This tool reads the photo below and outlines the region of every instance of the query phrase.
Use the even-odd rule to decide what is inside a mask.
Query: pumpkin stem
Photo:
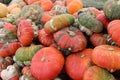
[[[71,36],[75,36],[76,35],[75,32],[71,31],[68,30],[69,35]]]
[[[46,59],[46,57],[42,57],[41,60],[43,63]]]

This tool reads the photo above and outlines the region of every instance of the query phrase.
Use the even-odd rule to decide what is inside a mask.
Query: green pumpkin
[[[92,32],[98,33],[102,31],[103,30],[103,26],[101,22],[96,19],[94,15],[89,13],[90,12],[84,11],[80,11],[78,15],[78,19],[80,30],[83,31],[81,30],[85,31],[88,29],[89,30]],[[84,29],[85,29],[86,30],[84,30]]]
[[[0,0],[0,3],[7,4],[8,4],[13,0]]]
[[[21,12],[20,15],[22,17],[24,17],[32,20],[33,21],[39,20],[38,19],[43,11],[41,7],[39,5],[35,4],[33,5],[28,5],[23,7]]]
[[[21,62],[26,61],[31,61],[32,58],[36,52],[42,48],[44,47],[41,45],[32,45],[28,47],[22,47],[17,50],[15,54],[15,57],[16,61],[23,61]]]
[[[120,0],[108,0],[105,4],[103,10],[108,19],[112,20],[119,19],[120,19]]]

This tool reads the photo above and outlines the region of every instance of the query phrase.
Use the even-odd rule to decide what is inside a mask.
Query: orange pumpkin
[[[93,50],[92,48],[87,48],[83,50],[79,53],[84,54],[90,58],[91,58]]]
[[[120,47],[120,33],[119,35],[120,29],[120,20],[114,20],[112,21],[111,21],[108,25],[107,29],[108,33],[111,37],[114,42],[116,42]]]
[[[102,45],[95,47],[93,50],[92,57],[92,61],[97,65],[101,67],[105,68],[111,72],[113,72],[120,69],[120,63],[119,65],[120,61],[120,48],[118,47],[107,45]]]
[[[5,7],[7,6],[1,3],[0,4],[0,18],[5,17],[7,15],[8,11],[7,7]]]
[[[107,44],[106,40],[107,42],[106,37],[104,34],[96,33],[95,33],[91,35],[90,38],[90,42],[91,42],[93,46],[104,45],[102,44]]]
[[[67,5],[68,13],[73,14],[83,8],[83,3],[79,0],[74,0],[72,1]]]
[[[64,65],[64,58],[61,52],[55,48],[53,47],[46,47],[41,49],[33,56],[30,69],[31,69],[31,72],[33,76],[39,80],[53,80],[56,76],[57,78],[57,76],[61,71]]]
[[[68,75],[74,80],[83,80],[84,73],[92,64],[91,63],[91,59],[84,54],[83,55],[80,51],[79,53],[75,53],[70,55],[66,58],[65,69]]]

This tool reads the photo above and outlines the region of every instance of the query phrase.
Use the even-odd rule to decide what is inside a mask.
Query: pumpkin
[[[102,13],[96,16],[97,21],[98,20],[102,23],[104,28],[107,29],[107,27],[110,21],[105,15],[106,14]]]
[[[10,53],[7,48],[3,47],[1,48],[0,49],[0,56],[2,57],[6,57],[10,55]]]
[[[120,25],[120,20],[114,20],[112,21],[108,24],[108,25],[107,29],[108,33],[111,37],[114,42],[118,45],[120,46],[120,41],[119,37],[120,35],[118,34],[119,32],[120,27],[119,29]]]
[[[53,35],[50,35],[45,32],[44,29],[42,29],[38,31],[38,38],[41,43],[46,46],[50,46],[53,42],[54,40]]]
[[[34,53],[35,55],[37,51],[43,47],[42,45],[32,45],[28,47],[21,47],[16,51],[15,56],[16,61],[23,61],[21,62],[26,61],[31,61],[31,60],[34,55]]]
[[[1,31],[0,30],[1,36],[1,40],[0,38],[1,43],[5,43],[9,41],[9,43],[12,39],[13,40],[17,38],[16,26],[10,23],[5,22],[3,25],[4,26],[0,29]]]
[[[53,47],[46,47],[44,48],[43,48],[40,50],[33,56],[30,69],[31,69],[31,72],[33,76],[39,80],[51,80],[55,78],[56,76],[57,78],[57,76],[61,71],[63,67],[64,63],[64,58],[61,52],[55,48]]]
[[[17,8],[21,8],[21,5],[16,3],[10,5],[9,4],[7,8],[9,13],[13,12],[12,11],[12,9]]]
[[[78,19],[80,26],[80,30],[87,33],[88,34],[86,30],[84,29],[86,28],[90,30],[92,32],[98,33],[102,31],[103,30],[103,26],[101,22],[97,20],[94,16],[90,14],[92,12],[90,11],[91,12],[84,10],[86,11],[82,11],[78,12]],[[91,35],[90,33],[89,35]]]
[[[68,13],[73,14],[83,8],[83,5],[81,1],[79,0],[73,0],[66,6],[68,10]]]
[[[22,69],[22,74],[29,76],[32,76],[30,69],[30,66],[24,66]]]
[[[18,39],[23,46],[26,46],[31,44],[34,37],[34,33],[33,28],[31,22],[30,22],[27,20],[20,20],[22,21],[18,24],[17,35]]]
[[[12,42],[7,45],[7,46],[9,53],[10,51],[11,56],[14,55],[16,54],[14,53],[18,50],[17,49],[21,47],[21,44],[18,42]]]
[[[95,33],[90,36],[90,41],[94,47],[95,46],[107,44],[106,36],[103,34],[101,33],[97,34],[99,33]]]
[[[67,27],[73,24],[74,22],[74,17],[72,15],[68,14],[60,14],[62,15],[57,15],[54,17],[44,25],[44,29],[46,33],[51,34],[65,27]]]
[[[120,69],[120,63],[119,65],[120,60],[119,55],[120,55],[119,51],[120,53],[120,48],[118,47],[113,46],[109,45],[101,45],[96,47],[95,47],[92,54],[92,61],[97,65],[101,67],[105,68],[111,72],[113,72]]]
[[[37,4],[33,4],[35,5],[28,5],[23,7],[21,13],[20,12],[20,17],[22,17],[30,19],[33,21],[38,21],[36,20],[40,17],[38,17],[43,11],[41,7]]]
[[[92,65],[91,62],[92,62],[89,56],[88,58],[83,52],[83,54],[80,52],[76,53],[70,55],[66,58],[65,69],[65,70],[70,77],[74,80],[83,80],[83,76],[85,71]]]
[[[25,4],[24,0],[12,0],[9,5],[14,4],[18,4],[22,7],[26,6],[26,2]]]
[[[20,75],[20,73],[18,69],[19,68],[14,65],[9,65],[6,69],[2,70],[1,74],[1,78],[4,80],[12,80],[12,78],[13,78]]]
[[[41,18],[40,16],[40,21],[43,25],[44,24],[49,21],[56,15],[56,11],[54,10],[49,11],[43,12]]]
[[[71,27],[68,27],[64,28],[55,33],[54,34],[54,39],[57,44],[60,48],[68,50],[72,52],[77,52],[81,50],[85,49],[86,45],[87,45],[87,41],[85,37],[82,32],[77,29],[78,28]]]
[[[84,75],[84,79],[82,80],[116,80],[114,76],[106,70],[100,67],[96,66],[92,66],[90,67],[85,71]]]
[[[87,48],[85,49],[80,52],[81,54],[85,54],[87,57],[92,58],[91,56],[92,56],[93,49],[91,48]]]
[[[7,4],[8,4],[13,0],[0,0],[0,3]]]
[[[0,18],[2,18],[6,16],[8,12],[7,8],[4,4],[0,3]]]
[[[104,5],[103,10],[105,14],[106,17],[107,15],[107,18],[111,20],[120,19],[120,11],[119,13],[120,9],[119,2],[120,4],[119,0],[107,0]]]

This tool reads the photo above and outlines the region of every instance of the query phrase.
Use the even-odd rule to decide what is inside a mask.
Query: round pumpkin
[[[114,20],[112,21],[111,21],[108,25],[107,29],[108,33],[111,37],[113,41],[117,43],[117,45],[119,45],[120,47],[120,36],[119,31],[120,33],[119,29],[120,31],[120,20]]]
[[[119,57],[120,53],[120,48],[118,47],[107,45],[101,45],[96,47],[95,47],[92,54],[92,61],[97,65],[101,67],[105,68],[111,72],[113,72],[120,69],[120,63],[119,65],[120,61],[120,55]]]
[[[86,45],[87,45],[87,41],[85,37],[82,32],[77,29],[78,28],[72,27],[67,27],[65,28],[64,28],[55,33],[54,34],[54,39],[57,44],[61,49],[65,49],[70,51],[73,52],[77,52],[82,50],[85,49]]]
[[[101,33],[97,34],[99,33],[93,33],[90,37],[90,41],[94,47],[95,46],[107,44],[107,40],[105,35]]]
[[[66,58],[65,69],[68,75],[74,80],[83,80],[84,72],[92,65],[91,62],[91,58],[86,56],[83,52],[83,54],[80,52],[76,53],[70,55]]]
[[[103,10],[108,19],[112,20],[119,19],[120,19],[120,11],[119,13],[120,9],[120,1],[118,0],[109,0],[107,1],[106,1],[104,5]]]
[[[62,15],[57,15],[54,17],[44,25],[44,29],[46,33],[51,34],[65,27],[67,27],[73,24],[74,22],[74,17],[72,15],[68,14],[60,14]]]
[[[41,43],[46,46],[50,46],[54,41],[53,35],[47,34],[44,30],[44,29],[40,30],[38,32],[38,38]]]
[[[96,66],[92,66],[90,67],[85,71],[83,80],[116,80],[114,76],[106,70],[100,67]]]
[[[66,6],[68,10],[68,13],[73,14],[83,8],[83,5],[81,1],[79,0],[73,0]]]
[[[61,52],[55,48],[53,47],[47,47],[43,48],[40,50],[33,56],[30,69],[31,69],[32,75],[39,80],[51,80],[55,78],[56,76],[57,78],[57,76],[61,71],[63,67],[64,63],[64,58]]]
[[[20,42],[23,46],[26,46],[31,44],[34,37],[34,33],[33,28],[31,22],[30,22],[27,20],[21,20],[21,21],[18,26],[17,32],[17,36]]]
[[[6,16],[8,12],[8,10],[6,6],[7,5],[5,5],[1,3],[0,4],[0,18],[2,18]]]

